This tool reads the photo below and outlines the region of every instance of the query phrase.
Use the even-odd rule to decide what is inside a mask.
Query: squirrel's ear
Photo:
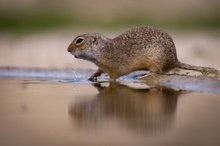
[[[97,45],[98,43],[98,38],[93,36],[91,39],[92,44],[93,44]]]

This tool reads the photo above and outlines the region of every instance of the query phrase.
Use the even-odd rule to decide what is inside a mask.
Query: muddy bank
[[[219,76],[210,77],[206,76],[193,76],[181,74],[173,74],[161,75],[155,74],[151,74],[140,78],[140,80],[151,86],[155,87],[158,86],[169,88],[177,90],[198,91],[215,92],[220,93],[220,83]]]

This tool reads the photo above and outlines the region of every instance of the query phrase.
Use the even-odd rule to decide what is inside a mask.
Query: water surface
[[[211,145],[216,146],[220,144],[220,138],[219,140],[220,130],[219,126],[220,120],[220,94],[203,92],[177,91],[167,88],[157,87],[151,88],[142,84],[133,82],[119,83],[119,82],[95,84],[83,83],[63,82],[68,80],[51,79],[15,78],[0,78],[0,145],[9,146],[40,145],[50,146],[58,145],[97,146],[110,145],[120,146],[147,145],[184,145],[197,145],[202,146]]]

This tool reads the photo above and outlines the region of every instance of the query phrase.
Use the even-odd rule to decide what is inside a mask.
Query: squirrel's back
[[[134,65],[139,64],[139,62],[144,62],[142,61],[148,62],[153,65],[157,64],[158,68],[160,68],[160,71],[168,71],[172,69],[178,63],[176,49],[173,40],[170,35],[169,35],[165,32],[159,29],[153,27],[149,27],[145,26],[146,27],[137,27],[129,30],[123,33],[117,37],[113,39],[114,45],[117,48],[114,50],[120,50],[121,55],[122,54],[126,54],[127,57],[134,60]]]

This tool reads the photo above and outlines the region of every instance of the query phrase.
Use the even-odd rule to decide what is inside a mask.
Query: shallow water
[[[75,84],[72,80],[64,79],[44,79],[40,78],[36,79],[30,78],[0,78],[0,145],[5,146],[43,145],[47,146],[54,145],[100,146],[107,145],[121,146],[146,145],[197,145],[202,146],[211,145],[215,146],[220,145],[220,138],[219,140],[220,130],[219,126],[220,120],[220,94],[201,92],[179,91],[160,87],[152,88],[142,84],[132,82],[91,84],[92,83],[79,81]]]

